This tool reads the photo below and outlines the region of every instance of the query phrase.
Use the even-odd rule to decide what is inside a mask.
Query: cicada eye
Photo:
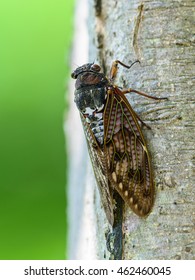
[[[74,80],[75,79],[77,78],[77,74],[76,76],[74,72],[72,74],[71,72],[71,76]]]
[[[95,64],[94,63],[91,67],[91,71],[92,70],[96,72],[99,72],[101,68],[99,65]]]

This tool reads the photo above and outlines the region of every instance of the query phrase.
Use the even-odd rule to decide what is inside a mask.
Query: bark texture
[[[139,59],[141,63],[134,66],[130,70],[120,67],[116,83],[120,86],[133,88],[158,97],[168,97],[168,100],[158,102],[133,94],[129,95],[129,101],[142,120],[151,126],[152,130],[143,129],[144,135],[147,141],[152,160],[154,172],[154,178],[156,185],[156,198],[154,207],[148,218],[142,219],[136,216],[127,206],[124,210],[123,235],[123,259],[195,259],[195,184],[193,175],[194,161],[195,140],[194,125],[195,114],[194,97],[194,85],[195,21],[194,8],[195,4],[193,0],[176,1],[172,0],[147,1],[105,0],[89,0],[90,11],[89,24],[89,53],[90,61],[96,61],[102,66],[104,71],[108,73],[113,60],[118,59],[127,64]],[[94,198],[97,211],[97,256],[101,259],[110,257],[106,249],[105,238],[109,230],[103,211],[100,206],[99,196],[97,191]]]

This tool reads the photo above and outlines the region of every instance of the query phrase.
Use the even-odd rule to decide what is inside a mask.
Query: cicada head
[[[88,63],[86,64],[85,64],[77,68],[76,69],[76,70],[72,72],[71,76],[73,79],[77,79],[78,75],[82,73],[91,71],[94,72],[100,72],[101,68],[99,65],[92,63]]]
[[[99,65],[93,63],[89,63],[79,67],[71,74],[72,78],[76,79],[75,88],[75,98],[74,100],[78,108],[81,113],[89,118],[93,118],[94,114],[103,110],[105,104],[106,96],[107,86],[109,82],[104,74],[100,72],[101,68]]]

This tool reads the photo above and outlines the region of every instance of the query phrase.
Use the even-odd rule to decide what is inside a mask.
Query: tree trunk
[[[151,213],[146,219],[137,217],[125,204],[123,212],[122,232],[123,236],[122,245],[122,259],[195,259],[195,185],[193,176],[194,154],[194,116],[194,58],[195,48],[194,1],[190,0],[179,1],[169,0],[150,1],[102,0],[89,0],[89,57],[91,62],[95,60],[102,66],[104,71],[108,74],[112,61],[118,59],[129,65],[138,58],[141,63],[133,66],[130,70],[120,67],[116,84],[125,88],[130,87],[157,97],[167,97],[169,100],[155,101],[131,93],[128,98],[132,106],[144,122],[151,126],[151,131],[143,127],[143,133],[146,139],[151,156],[156,192],[155,204]],[[108,237],[109,225],[102,227],[106,220],[99,200],[98,191],[95,191],[94,203],[97,214],[96,229],[97,257],[101,259],[111,257],[106,248],[105,234]]]

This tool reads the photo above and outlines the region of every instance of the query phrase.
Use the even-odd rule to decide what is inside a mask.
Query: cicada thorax
[[[85,117],[86,121],[89,125],[98,143],[102,145],[104,140],[104,134],[103,113],[106,101],[107,93],[107,87],[108,81],[104,75],[105,74],[89,71],[85,71],[78,74],[76,84],[75,96],[74,100],[81,114]]]

